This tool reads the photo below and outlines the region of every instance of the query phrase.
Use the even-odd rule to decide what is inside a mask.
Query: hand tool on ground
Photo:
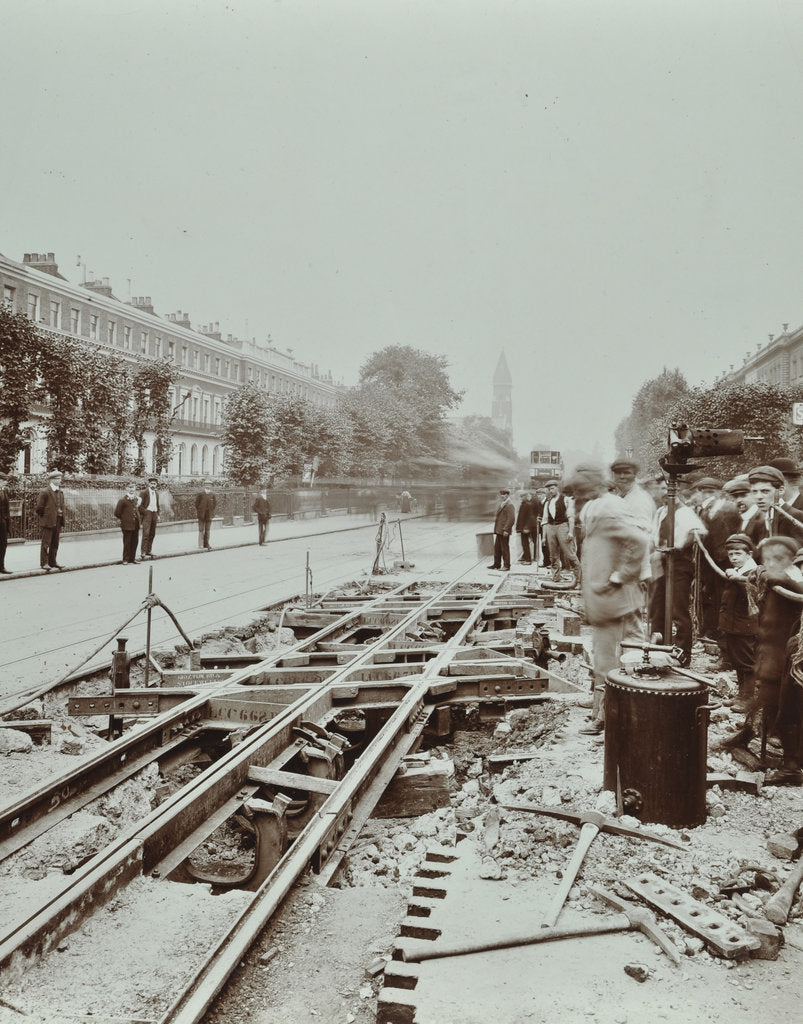
[[[536,932],[504,936],[494,940],[443,945],[432,941],[408,942],[402,947],[403,959],[408,962],[416,962],[488,951],[496,949],[504,949],[563,939],[588,937],[637,929],[644,933],[650,941],[657,945],[676,963],[680,962],[679,954],[674,945],[659,927],[653,914],[648,910],[628,902],[601,888],[589,887],[596,896],[621,911],[616,915],[584,923],[574,927],[543,928]]]
[[[656,835],[645,830],[629,828],[623,825],[614,818],[609,818],[596,811],[576,812],[566,810],[560,807],[544,807],[522,803],[506,803],[501,805],[507,809],[542,814],[581,824],[581,834],[571,860],[564,873],[550,911],[541,925],[546,928],[554,926],[582,864],[589,847],[598,833],[604,831],[626,836],[650,840],[685,852],[685,848],[673,841]]]
[[[767,902],[764,907],[764,913],[767,919],[777,925],[785,924],[797,891],[803,881],[803,857],[795,866],[787,880]]]

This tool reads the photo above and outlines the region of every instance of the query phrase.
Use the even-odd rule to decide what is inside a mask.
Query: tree
[[[125,471],[125,453],[130,435],[131,378],[128,366],[114,354],[96,347],[85,350],[82,410],[85,438],[81,461],[82,467],[88,473],[121,473]]]
[[[48,405],[51,416],[47,423],[46,432],[48,444],[48,465],[57,467],[64,472],[77,472],[80,468],[80,463],[86,440],[86,428],[82,413],[82,406],[87,395],[87,378],[85,354],[85,347],[76,344],[73,340],[50,334],[42,334],[42,351],[38,396],[42,402]]]
[[[141,361],[133,375],[131,384],[134,401],[131,435],[137,447],[137,455],[133,473],[140,475],[145,472],[144,447],[144,436],[147,429],[155,434],[156,473],[160,472],[169,462],[173,448],[170,430],[170,390],[179,380],[179,371],[169,359]]]
[[[225,449],[225,469],[230,478],[239,485],[248,486],[254,485],[269,475],[271,454],[268,442],[268,425],[271,413],[268,394],[252,382],[245,384],[229,395],[224,405],[222,421],[222,438]]]
[[[644,382],[634,398],[630,412],[617,428],[615,437],[617,454],[621,456],[630,451],[634,459],[645,466],[653,459],[655,435],[663,431],[664,441],[667,435],[669,411],[680,398],[690,390],[680,369],[668,370],[665,366],[660,375]]]
[[[6,472],[12,469],[17,456],[24,448],[27,440],[23,425],[29,416],[39,372],[41,344],[39,334],[35,326],[23,313],[14,313],[7,304],[0,304],[0,470]]]

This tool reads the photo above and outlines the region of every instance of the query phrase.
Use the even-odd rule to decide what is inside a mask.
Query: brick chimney
[[[136,308],[139,312],[145,312],[155,316],[154,308],[152,304],[152,300],[150,296],[134,296],[131,300],[129,304]]]
[[[180,312],[167,314],[167,320],[179,326],[191,329],[191,323],[189,317],[189,315],[184,312],[178,311]]]
[[[63,280],[67,280],[59,273],[54,252],[47,253],[24,253],[23,263],[36,270],[47,273]]]
[[[200,333],[217,341],[222,341],[222,336],[220,331],[219,322],[215,322],[214,324],[211,323],[200,328]]]
[[[83,286],[86,288],[110,298],[114,298],[108,276],[100,280],[86,281]]]

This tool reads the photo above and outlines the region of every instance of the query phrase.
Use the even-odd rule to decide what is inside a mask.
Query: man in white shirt
[[[148,479],[148,486],[141,491],[139,512],[142,530],[141,549],[141,558],[153,559],[152,546],[155,535],[160,508],[160,502],[157,488],[158,478],[152,474]]]

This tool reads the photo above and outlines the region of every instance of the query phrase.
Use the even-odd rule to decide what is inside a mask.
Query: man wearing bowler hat
[[[800,491],[800,483],[801,473],[796,461],[789,458],[778,458],[769,461],[768,465],[780,470],[784,478],[785,485],[782,497],[785,506],[803,512],[803,496]]]
[[[62,565],[58,564],[57,557],[60,535],[64,522],[65,503],[64,494],[61,488],[62,473],[56,469],[47,474],[48,486],[40,491],[35,509],[39,521],[41,534],[40,555],[40,567],[48,572],[53,568],[62,569]]]

